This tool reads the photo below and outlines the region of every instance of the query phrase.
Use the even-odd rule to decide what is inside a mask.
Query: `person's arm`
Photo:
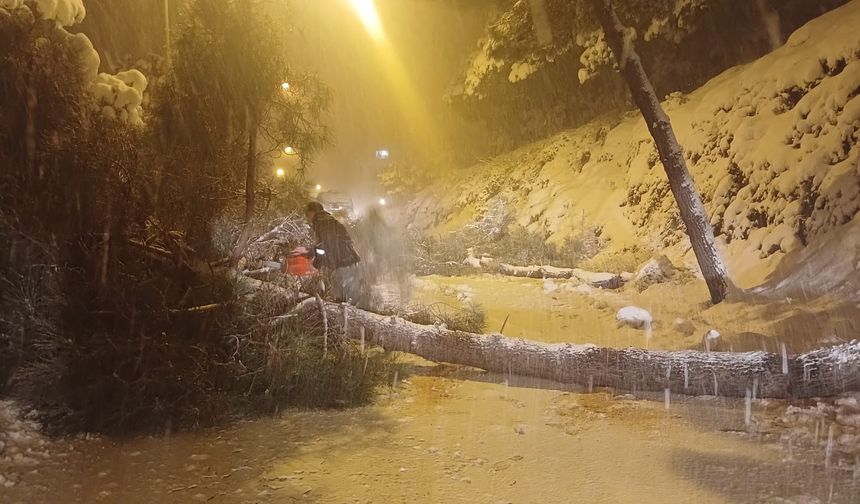
[[[314,248],[314,266],[318,269],[326,263],[330,263],[331,259],[325,255],[334,253],[334,248],[336,245],[336,230],[333,225],[335,221],[327,219],[315,222],[314,231],[316,241]],[[317,251],[322,249],[323,253]]]

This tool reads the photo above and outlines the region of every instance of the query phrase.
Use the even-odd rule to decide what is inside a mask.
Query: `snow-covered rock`
[[[543,289],[545,293],[551,293],[555,292],[559,290],[559,286],[554,280],[550,278],[546,278],[543,282]]]
[[[709,352],[712,351],[717,351],[721,345],[721,336],[720,332],[714,329],[708,330],[702,338],[702,340],[705,351]]]
[[[661,283],[667,281],[674,274],[675,269],[670,260],[664,255],[659,255],[645,262],[638,270],[635,279],[639,284],[645,286],[657,283]]]
[[[576,268],[572,270],[572,277],[578,279],[580,282],[585,283],[593,287],[605,289],[617,289],[623,286],[624,283],[620,276],[616,274],[605,272],[592,272]]]
[[[618,310],[616,317],[619,323],[636,329],[641,329],[650,330],[653,323],[652,315],[645,309],[634,306],[627,306]]]

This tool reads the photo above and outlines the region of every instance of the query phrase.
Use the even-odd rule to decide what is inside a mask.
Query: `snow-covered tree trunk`
[[[619,349],[570,344],[549,344],[505,337],[499,334],[480,335],[415,324],[398,318],[375,314],[352,307],[328,303],[325,307],[328,318],[341,326],[335,333],[382,347],[386,350],[411,353],[432,361],[470,366],[497,373],[541,378],[558,382],[631,391],[654,391],[693,395],[745,396],[774,398],[827,396],[860,389],[860,341],[794,356],[772,354],[764,352],[733,353],[690,351],[655,351],[631,348]],[[316,306],[309,304],[304,309],[316,310]]]
[[[668,117],[663,108],[635,50],[628,30],[620,21],[616,14],[611,0],[591,0],[608,42],[616,58],[621,73],[625,78],[634,100],[642,114],[655,142],[673,194],[675,198],[699,265],[714,303],[719,303],[725,299],[730,283],[727,271],[716,245],[714,234],[701,199],[686,165],[682,149],[677,140]]]

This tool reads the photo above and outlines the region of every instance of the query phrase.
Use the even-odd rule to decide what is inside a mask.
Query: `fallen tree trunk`
[[[612,273],[600,272],[592,272],[576,268],[562,268],[545,265],[517,266],[504,263],[499,265],[498,272],[503,275],[519,277],[523,277],[543,279],[574,279],[594,287],[609,289],[616,289],[622,287],[625,283],[621,276]]]
[[[464,365],[504,374],[535,377],[561,382],[631,391],[662,391],[690,395],[746,396],[778,398],[827,396],[860,389],[860,345],[859,341],[794,356],[785,356],[763,352],[733,353],[686,351],[669,352],[630,348],[618,349],[572,344],[549,344],[505,337],[499,334],[481,335],[448,330],[441,327],[417,325],[395,317],[378,315],[349,306],[328,303],[325,308],[329,319],[339,325],[338,333],[379,346],[386,350],[410,353],[432,361]]]

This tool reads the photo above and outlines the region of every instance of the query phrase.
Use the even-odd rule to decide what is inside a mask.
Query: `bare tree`
[[[709,290],[712,301],[717,304],[725,299],[730,285],[727,270],[720,256],[704,205],[687,168],[682,149],[676,137],[669,118],[663,109],[636,51],[629,31],[621,22],[615,12],[612,0],[590,0],[609,44],[616,58],[620,70],[655,142],[673,193],[699,265]]]

